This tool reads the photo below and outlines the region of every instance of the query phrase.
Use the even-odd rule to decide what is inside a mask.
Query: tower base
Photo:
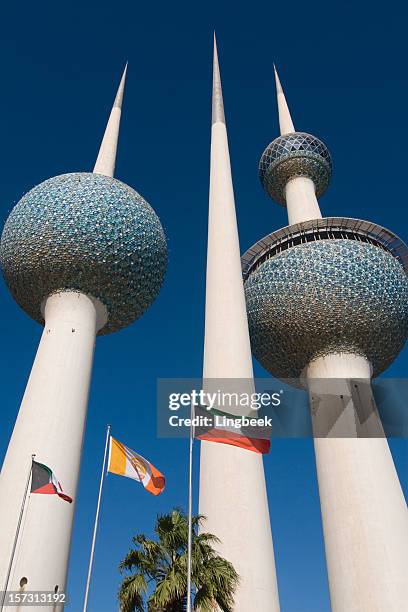
[[[64,491],[75,499],[71,505],[55,495],[32,494],[27,496],[18,540],[7,587],[8,591],[43,591],[60,592],[65,590],[73,518],[93,358],[96,330],[107,321],[102,305],[79,292],[61,292],[50,296],[45,305],[45,326],[0,475],[0,591],[5,588],[19,516],[32,455],[36,455],[35,460],[50,467],[61,481]],[[41,610],[45,607],[29,606],[32,611]],[[5,606],[5,610],[15,611],[15,607]]]
[[[340,424],[337,420],[328,431],[325,438],[315,436],[315,451],[332,611],[337,612],[400,612],[408,608],[408,510],[385,435],[372,438],[338,437]],[[337,379],[334,384],[345,384],[344,379],[371,379],[371,365],[361,356],[345,354],[333,354],[316,360],[309,364],[306,373],[311,394],[321,382],[317,379]],[[371,413],[371,426],[381,432],[381,423],[375,425],[376,413]],[[346,419],[352,429],[351,413],[344,411],[339,419]],[[341,424],[341,436],[347,423]]]
[[[219,554],[231,562],[240,577],[240,581],[234,607],[234,612],[279,612],[280,608],[270,521],[262,455],[223,444],[201,441],[200,475],[200,494],[199,513],[207,517],[202,530],[214,534],[221,540],[216,547]]]

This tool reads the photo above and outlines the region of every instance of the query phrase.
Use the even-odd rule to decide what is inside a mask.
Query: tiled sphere
[[[285,187],[289,180],[300,176],[309,178],[314,182],[317,197],[321,196],[328,187],[332,171],[332,162],[330,153],[325,144],[317,138],[309,134],[301,132],[295,132],[278,137],[266,148],[261,157],[259,168],[259,174],[261,182],[266,192],[275,200],[282,205],[286,206]]]
[[[372,244],[344,239],[315,241],[293,247],[264,261],[247,278],[245,288],[252,349],[255,356],[264,368],[278,378],[298,378],[307,364],[314,358],[334,352],[353,352],[364,356],[372,363],[374,375],[378,375],[389,366],[404,345],[408,332],[408,278],[401,264],[388,252]]]
[[[99,299],[108,309],[108,321],[98,334],[105,334],[121,329],[139,318],[155,299],[163,282],[167,265],[167,250],[166,239],[158,217],[146,201],[134,190],[120,181],[103,175],[87,173],[73,173],[58,176],[45,181],[28,192],[15,206],[5,224],[0,244],[0,261],[6,283],[18,304],[36,321],[44,323],[40,304],[51,294],[60,290],[77,290]]]

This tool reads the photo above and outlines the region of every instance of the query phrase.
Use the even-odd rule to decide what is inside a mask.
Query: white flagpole
[[[107,427],[105,447],[102,468],[96,512],[95,517],[94,527],[91,548],[88,571],[85,593],[84,601],[83,612],[87,612],[88,601],[94,556],[95,545],[98,525],[100,507],[103,487],[105,476],[105,469],[107,453],[109,443],[111,426],[109,424]]]
[[[192,480],[193,458],[193,453],[194,431],[193,420],[195,412],[193,399],[191,405],[191,420],[189,446],[189,475],[188,498],[188,547],[187,570],[187,612],[191,612],[192,607],[191,594],[191,582],[192,560]]]
[[[30,467],[23,498],[18,521],[12,550],[8,570],[4,587],[4,590],[2,594],[1,606],[0,611],[3,612],[9,582],[13,563],[16,549],[22,521],[27,495],[32,474],[32,469],[34,458],[36,455],[32,453],[31,458]]]

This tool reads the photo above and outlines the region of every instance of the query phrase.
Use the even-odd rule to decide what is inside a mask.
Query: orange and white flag
[[[147,490],[154,495],[158,495],[165,489],[165,478],[153,465],[140,455],[135,452],[118,441],[111,436],[110,439],[108,463],[108,472],[131,478],[142,483]]]

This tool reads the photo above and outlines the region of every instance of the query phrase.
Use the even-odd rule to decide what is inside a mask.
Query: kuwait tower
[[[279,604],[274,555],[262,455],[230,445],[201,441],[199,512],[207,517],[204,529],[220,538],[219,553],[234,565],[240,577],[240,582],[235,598],[234,612],[279,612]],[[213,91],[209,211],[205,317],[204,386],[231,384],[231,378],[236,380],[229,392],[242,384],[252,385],[253,370],[241,268],[240,252],[227,135],[216,45],[214,40]]]
[[[318,200],[329,185],[332,167],[331,156],[325,144],[313,135],[295,130],[279,80],[276,73],[280,134],[263,152],[259,169],[261,182],[269,195],[287,209],[289,225],[263,238],[243,256],[243,268],[248,316],[253,353],[262,365],[274,376],[309,388],[317,470],[332,612],[400,612],[408,607],[408,510],[371,390],[370,380],[385,370],[397,356],[406,341],[408,330],[408,248],[393,232],[371,222],[353,218],[322,217]]]
[[[136,191],[113,177],[125,79],[125,69],[107,125],[93,173],[77,172],[50,178],[32,189],[17,203],[7,220],[2,234],[0,255],[3,274],[11,294],[25,312],[44,327],[41,339],[4,461],[0,477],[0,591],[5,583],[32,454],[36,454],[36,460],[51,467],[60,478],[64,488],[75,500],[78,480],[95,341],[95,337],[120,330],[139,318],[155,299],[163,281],[167,264],[166,240],[160,221],[151,207]],[[24,583],[26,590],[55,591],[65,589],[74,507],[51,495],[33,495],[27,503],[8,585],[9,590],[18,591]]]

